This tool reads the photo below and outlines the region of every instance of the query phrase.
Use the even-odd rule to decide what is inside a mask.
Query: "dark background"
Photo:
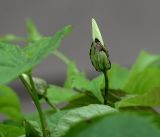
[[[97,74],[91,65],[89,58],[89,51],[91,43],[91,18],[94,17],[97,21],[102,33],[104,41],[108,43],[108,47],[110,56],[112,62],[116,62],[120,64],[125,66],[130,67],[136,58],[139,53],[142,49],[146,50],[152,53],[159,53],[160,48],[159,44],[160,36],[160,0],[78,0],[10,0],[0,0],[0,35],[11,33],[24,36],[26,35],[25,25],[25,21],[28,16],[35,21],[40,31],[45,35],[51,35],[67,24],[73,25],[73,31],[71,35],[64,40],[60,48],[60,50],[67,56],[75,61],[80,69],[86,72],[88,76],[92,77]],[[56,84],[62,84],[65,79],[66,73],[66,66],[60,61],[52,56],[47,58],[44,62],[40,64],[38,68],[34,71],[34,75],[46,79],[48,82]],[[23,90],[22,86],[19,81],[15,81],[11,85],[19,94],[22,98],[23,105],[28,101],[28,97]],[[33,105],[27,104],[25,106],[27,111],[32,109]]]

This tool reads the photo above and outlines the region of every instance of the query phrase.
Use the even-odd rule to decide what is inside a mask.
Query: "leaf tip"
[[[67,34],[72,32],[73,28],[73,26],[71,25],[67,25],[65,28],[68,33]]]

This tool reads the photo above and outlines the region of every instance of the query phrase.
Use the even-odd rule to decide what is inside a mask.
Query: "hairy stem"
[[[37,92],[33,81],[32,76],[31,74],[28,75],[32,89],[33,99],[35,105],[38,111],[41,124],[42,131],[43,135],[43,137],[48,137],[47,125],[44,114],[43,113],[41,106],[39,101]]]
[[[103,72],[105,80],[105,86],[104,99],[104,103],[106,106],[108,99],[108,92],[109,82],[107,72],[106,70],[105,72]]]

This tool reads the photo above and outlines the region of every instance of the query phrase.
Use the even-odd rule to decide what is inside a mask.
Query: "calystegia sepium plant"
[[[145,51],[141,51],[140,54],[133,65],[128,68],[112,62],[112,66],[109,56],[109,53],[113,55],[115,54],[109,52],[112,47],[107,45],[105,36],[102,37],[101,33],[95,19],[91,19],[91,26],[88,30],[92,39],[91,44],[87,46],[90,48],[90,57],[91,63],[95,69],[92,73],[100,72],[99,75],[91,79],[87,78],[86,72],[80,70],[77,66],[78,62],[67,57],[58,49],[62,41],[72,30],[72,26],[70,25],[64,27],[51,36],[45,36],[39,32],[36,26],[32,20],[28,19],[26,22],[27,37],[17,36],[13,34],[7,34],[0,37],[0,115],[3,115],[3,119],[0,122],[0,137],[160,137],[160,119],[159,112],[156,108],[160,106],[160,55],[151,54]],[[49,55],[57,58],[65,64],[67,69],[64,82],[61,86],[54,83],[50,83],[36,75],[35,77],[34,69]],[[25,86],[20,92],[27,92],[30,96],[37,110],[37,111],[30,113],[31,112],[26,113],[22,112],[21,101],[15,90],[8,84],[17,79]],[[54,74],[50,78],[57,80]],[[25,43],[25,46],[20,46],[20,43]],[[105,28],[101,27],[104,31],[108,31]],[[46,104],[44,109],[42,106]]]

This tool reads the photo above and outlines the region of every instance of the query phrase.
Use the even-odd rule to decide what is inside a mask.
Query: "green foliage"
[[[26,137],[42,137],[42,135],[40,127],[38,123],[34,121],[28,121],[26,120],[24,124],[25,124],[25,131]]]
[[[70,131],[63,137],[150,137],[154,136],[155,137],[159,137],[160,135],[160,131],[150,122],[144,118],[138,116],[134,116],[129,114],[120,114],[116,115],[104,117],[95,121],[91,122],[84,122],[70,129]]]
[[[160,69],[158,63],[160,60],[160,56],[158,55],[152,55],[146,52],[142,51],[139,56],[136,62],[131,69],[129,73],[129,75],[123,87],[122,86],[122,90],[131,94],[132,95],[128,95],[121,100],[121,101],[116,103],[116,106],[119,107],[138,106],[147,106],[151,107],[158,106],[160,105],[159,98],[160,88],[160,78],[157,76],[160,75]]]
[[[74,77],[73,83],[72,87],[79,90],[83,91],[87,91],[92,93],[100,102],[103,102],[103,98],[101,92],[100,85],[101,87],[101,81],[99,81],[99,78],[96,78],[91,81],[90,81],[84,77],[80,75],[78,75]]]
[[[133,74],[141,71],[142,71],[146,68],[150,67],[157,66],[160,60],[160,55],[155,55],[149,54],[149,53],[145,51],[141,51],[137,59],[133,65],[130,72],[130,75],[135,75]]]
[[[27,31],[28,37],[27,37],[29,41],[33,41],[41,39],[42,37],[40,33],[38,31],[35,24],[34,23],[31,19],[27,19],[26,24]]]
[[[0,45],[0,63],[1,67],[0,72],[1,77],[0,78],[0,84],[2,84],[7,83],[16,78],[23,73],[29,71],[38,64],[47,56],[53,52],[59,45],[63,37],[71,30],[71,26],[67,26],[60,31],[56,33],[53,37],[43,38],[32,43],[29,43],[26,47],[22,49],[18,46],[1,42]]]
[[[103,75],[99,75],[99,76],[91,80],[89,80],[85,77],[82,75],[76,74],[72,76],[72,86],[70,87],[83,91],[87,91],[92,93],[99,101],[103,103],[103,100],[102,93],[101,89],[104,89],[104,77]],[[108,86],[112,89],[122,89],[124,87],[125,83],[127,80],[129,74],[129,70],[116,64],[113,64],[111,69],[108,74],[109,78],[109,82],[110,86]]]
[[[83,107],[73,109],[69,110],[61,111],[56,113],[50,117],[49,116],[48,122],[50,129],[51,133],[51,137],[60,137],[66,133],[69,129],[71,127],[77,123],[83,121],[89,121],[93,118],[97,116],[100,116],[105,114],[109,114],[117,112],[115,109],[108,106],[103,105],[99,105],[95,104],[96,105],[91,105]]]
[[[154,107],[158,106],[156,107],[160,106],[160,88],[157,88],[153,89],[150,91],[142,95],[129,95],[125,97],[120,101],[116,103],[116,106],[119,107],[123,107],[134,106],[132,107],[137,106],[145,106]]]
[[[71,26],[67,26],[57,32],[54,36],[48,37],[43,36],[37,29],[35,24],[29,18],[26,23],[27,31],[27,38],[19,37],[11,34],[0,37],[0,114],[5,115],[5,121],[0,122],[0,137],[59,137],[63,136],[68,137],[104,137],[153,137],[160,137],[160,118],[158,112],[154,111],[151,107],[160,106],[160,55],[153,55],[146,52],[142,51],[136,61],[130,69],[117,64],[112,64],[112,68],[108,72],[109,85],[107,105],[101,105],[104,103],[105,87],[105,80],[103,75],[100,75],[90,80],[86,77],[85,73],[79,70],[73,60],[68,59],[64,54],[57,50],[62,40],[71,30]],[[53,54],[67,65],[67,70],[66,79],[63,86],[52,85],[40,78],[36,78],[32,76],[33,69],[47,57]],[[18,98],[12,89],[1,84],[6,84],[19,77],[20,78],[32,99],[38,111],[28,116],[23,117],[28,120],[22,120],[21,106]],[[97,37],[103,42],[100,32],[93,19],[94,34],[93,39]],[[26,46],[22,48],[18,45],[10,44],[13,42],[26,41]],[[50,106],[43,114],[40,102],[42,103],[46,103]],[[122,111],[130,111],[134,113],[123,114]],[[43,98],[43,102],[39,100]],[[101,68],[103,66],[97,66]]]
[[[112,68],[111,69],[108,73],[109,81],[109,87],[112,89],[122,89],[124,86],[127,80],[129,75],[129,71],[128,69],[117,64],[112,64]]]
[[[67,64],[67,78],[64,84],[64,87],[71,88],[72,88],[75,77],[76,76],[86,77],[84,75],[84,74],[79,71],[75,64],[76,63],[70,62],[71,63]]]
[[[155,67],[150,67],[145,69],[141,72],[137,73],[129,79],[128,83],[125,85],[124,90],[130,92],[128,93],[139,94],[143,94],[150,91],[151,90],[153,90],[153,88],[158,87],[160,86],[160,77],[157,76],[160,75],[160,69]]]
[[[0,41],[6,42],[13,41],[17,42],[22,41],[24,41],[24,38],[15,36],[16,35],[8,34],[6,35],[5,35],[1,37],[0,36]]]
[[[75,98],[72,100],[68,102],[67,106],[66,106],[62,109],[67,109],[80,107],[85,106],[92,104],[101,104],[101,102],[94,96],[89,92],[87,92],[79,94],[77,98]]]
[[[51,84],[47,90],[47,94],[46,95],[49,100],[53,103],[57,103],[55,104],[65,102],[72,100],[74,98],[79,96],[78,93],[73,90],[68,88],[64,88],[52,85]]]
[[[24,134],[24,129],[21,127],[12,126],[10,125],[0,124],[0,137],[18,137]]]
[[[160,61],[160,55],[152,55],[146,52],[142,51],[139,56],[132,68],[131,68],[128,80],[127,81],[125,87],[124,85],[124,89],[126,92],[138,94],[142,93],[142,94],[148,91],[155,86],[160,85],[159,79],[156,75],[156,74],[159,75],[159,68],[158,64]]]
[[[19,99],[13,90],[8,87],[1,85],[0,86],[0,113],[10,118],[15,120],[16,119],[20,119],[22,117],[21,108],[20,102]]]

